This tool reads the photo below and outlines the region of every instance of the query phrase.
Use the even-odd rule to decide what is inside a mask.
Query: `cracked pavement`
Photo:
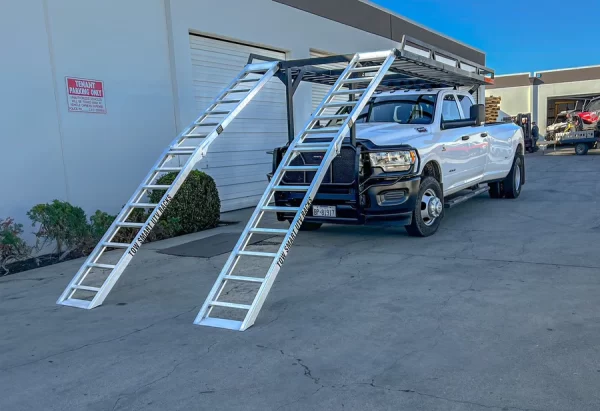
[[[143,246],[102,307],[87,311],[54,305],[56,300],[82,261],[77,260],[0,279],[0,410],[267,410],[420,410],[427,411],[600,410],[600,254],[599,249],[600,229],[600,152],[583,157],[535,154],[526,156],[527,182],[520,200],[492,200],[483,195],[447,212],[442,229],[432,238],[409,239],[401,228],[328,226],[316,232],[300,233],[254,326],[242,333],[191,324],[228,255],[208,259],[177,257],[156,253],[159,249],[224,232],[241,231],[241,224]],[[247,210],[226,217],[228,221],[250,215]]]

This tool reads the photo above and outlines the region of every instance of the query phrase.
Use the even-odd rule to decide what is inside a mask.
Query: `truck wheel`
[[[523,171],[522,169],[523,165],[523,161],[521,155],[516,154],[513,164],[509,174],[502,183],[503,189],[503,193],[505,197],[511,199],[515,199],[519,197],[521,190],[522,184]]]
[[[424,178],[421,182],[416,204],[412,214],[412,223],[404,227],[410,236],[426,237],[432,235],[437,231],[444,214],[443,193],[439,182],[433,177],[429,176]]]
[[[578,143],[575,147],[575,153],[578,155],[583,155],[587,154],[589,148],[587,144],[583,143]]]
[[[489,190],[489,194],[492,199],[499,199],[503,197],[504,196],[503,189],[500,182],[497,182],[493,183],[489,183],[488,185],[490,189]]]

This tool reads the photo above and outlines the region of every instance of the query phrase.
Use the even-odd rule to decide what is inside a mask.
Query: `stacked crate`
[[[485,102],[485,106],[486,122],[496,122],[498,118],[500,109],[501,97],[489,96],[491,97],[486,97]]]

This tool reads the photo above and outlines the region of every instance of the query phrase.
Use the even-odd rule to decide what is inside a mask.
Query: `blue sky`
[[[372,0],[376,3],[425,26],[484,51],[487,56],[487,65],[498,74],[526,72],[593,65],[600,65],[600,0],[581,0],[570,2],[563,0],[502,0],[498,1],[482,0]]]

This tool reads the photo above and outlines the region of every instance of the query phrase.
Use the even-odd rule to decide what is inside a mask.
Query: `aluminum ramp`
[[[166,208],[197,163],[205,156],[210,145],[236,117],[279,70],[279,62],[247,64],[240,73],[219,95],[202,115],[177,136],[163,153],[118,215],[108,230],[59,298],[57,304],[87,309],[101,305]],[[121,243],[113,241],[119,230],[134,230],[135,236],[130,243]],[[150,210],[145,222],[131,221],[130,217],[134,210]],[[157,180],[163,175],[170,172],[178,173],[171,185],[158,185]],[[164,190],[164,194],[159,202],[155,204],[149,203],[146,199],[152,190]],[[116,262],[105,256],[105,251],[119,248],[123,253]]]
[[[304,128],[293,140],[226,263],[195,320],[195,324],[243,331],[254,323],[300,228],[330,164],[339,153],[344,138],[398,56],[395,49],[382,52],[356,54],[350,61]],[[295,216],[288,229],[262,228],[260,224],[264,214],[278,212],[295,212]],[[270,205],[276,192],[291,191],[305,192],[304,198],[299,207],[278,207]],[[273,252],[252,250],[249,241],[253,234],[269,234],[278,236],[276,242],[277,250]],[[316,173],[309,186],[280,185],[286,172],[293,171],[312,171]],[[307,152],[324,153],[320,165],[302,166],[292,166],[291,163],[295,156]],[[326,113],[332,107],[350,107],[349,113],[336,115],[334,125],[320,128],[316,125],[320,120],[331,120],[332,116]],[[247,289],[244,293],[247,301],[234,301],[226,287],[236,287],[235,283]],[[252,265],[240,262],[246,258],[262,259],[267,262],[266,272],[259,269],[247,270]],[[345,100],[340,102],[340,97]]]

